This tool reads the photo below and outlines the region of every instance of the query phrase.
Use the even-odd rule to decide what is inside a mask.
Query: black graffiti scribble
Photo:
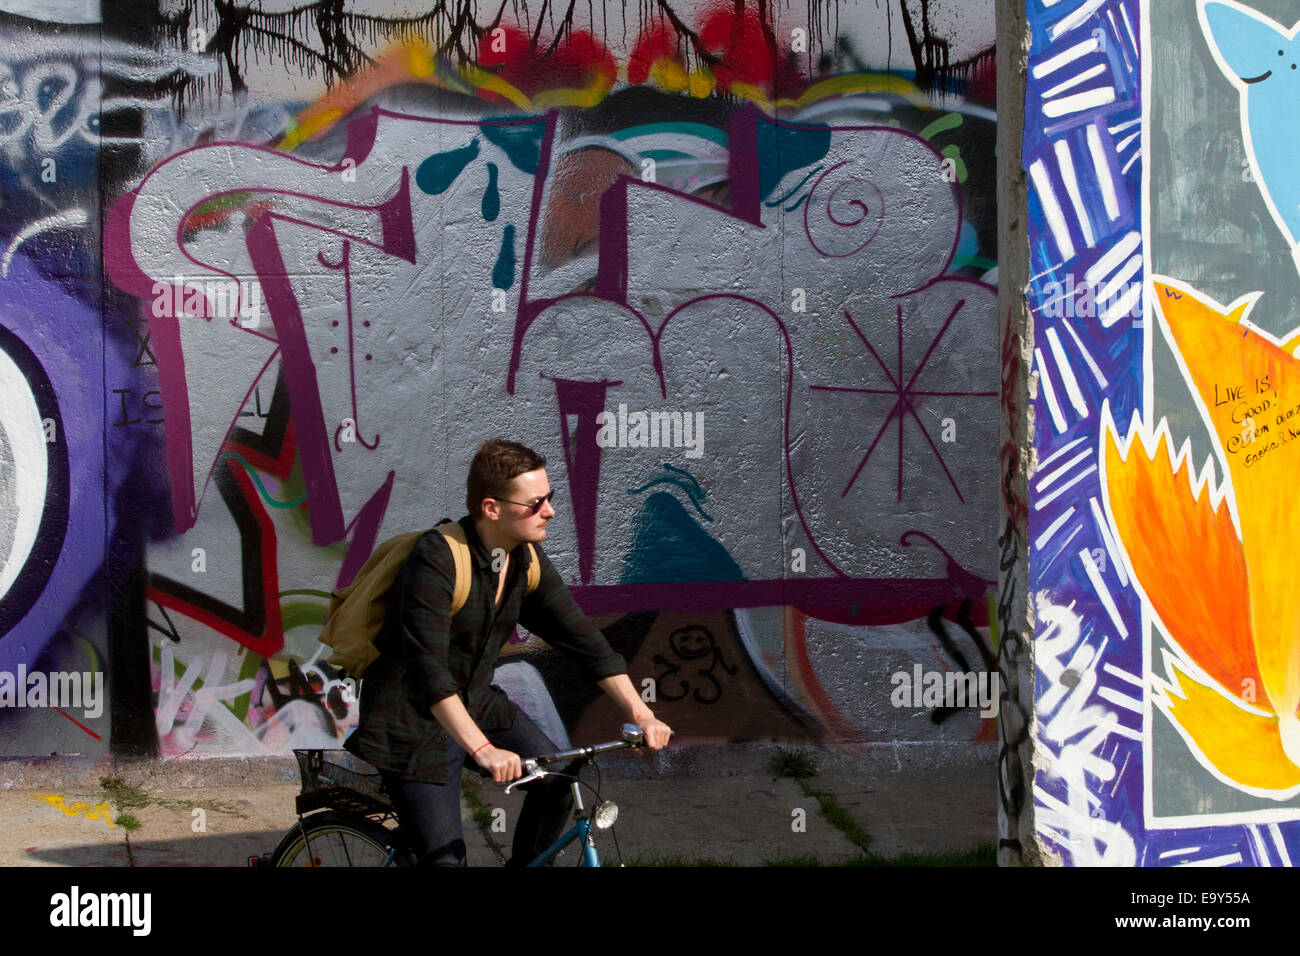
[[[905,30],[914,65],[916,85],[925,92],[950,91],[960,82],[964,82],[971,73],[992,68],[995,53],[993,47],[955,63],[950,61],[948,40],[936,35],[930,21],[931,0],[920,0],[920,33],[908,6],[908,0],[899,0]]]
[[[544,0],[534,14],[517,0],[436,0],[426,12],[404,17],[379,16],[349,11],[347,0],[315,0],[282,12],[265,12],[259,4],[234,0],[191,0],[170,14],[156,13],[156,30],[170,42],[192,50],[197,37],[201,51],[218,59],[222,67],[215,81],[218,96],[228,90],[237,95],[248,91],[241,64],[274,58],[310,77],[320,74],[328,87],[374,61],[362,48],[420,39],[434,47],[434,56],[451,58],[458,66],[484,67],[479,58],[510,4],[515,24],[529,36],[528,56],[545,61],[557,55],[566,37],[572,37],[577,1],[570,0],[559,15],[560,5]],[[654,24],[671,30],[688,69],[694,64],[714,68],[725,63],[730,54],[712,50],[668,0],[652,0],[637,7],[640,28]],[[775,65],[782,56],[775,29],[775,2],[758,0],[757,11],[766,54]],[[208,77],[175,76],[177,109],[207,93]],[[838,5],[815,1],[808,3],[808,23],[814,44],[822,44],[822,20],[833,10],[838,34]],[[611,9],[621,12],[626,42],[628,0],[600,0],[602,41],[610,33]],[[922,44],[927,49],[946,51],[946,41],[930,37],[927,10],[923,19]],[[740,31],[746,3],[734,0],[735,30]],[[595,4],[588,0],[587,13],[595,21]],[[550,27],[550,41],[542,41],[543,27]]]
[[[236,477],[236,472],[241,466],[236,459],[226,458],[212,471],[212,481],[237,528],[240,538],[242,603],[236,606],[191,584],[188,579],[202,576],[170,577],[160,572],[149,572],[149,582],[152,587],[176,598],[233,626],[242,636],[230,635],[246,645],[266,634],[268,595],[265,552],[263,541],[265,532]]]
[[[306,676],[294,660],[288,662],[288,676],[277,680],[272,674],[268,662],[264,659],[259,668],[262,678],[262,685],[257,698],[252,703],[256,706],[262,706],[263,694],[269,694],[273,706],[277,712],[293,700],[302,700],[317,707],[323,715],[329,732],[333,733],[335,729],[335,720],[345,718],[348,708],[339,686],[332,687],[327,697],[322,694],[322,686],[319,680],[314,681]]]
[[[962,672],[969,673],[972,669],[967,660],[949,634],[943,622],[943,615],[947,605],[938,605],[930,610],[927,620],[930,629],[940,641],[948,655],[955,661]],[[958,611],[958,622],[977,648],[988,672],[997,671],[996,658],[976,628],[970,615],[973,599],[967,598],[961,602]],[[942,705],[935,708],[929,716],[933,723],[941,724],[964,707]],[[966,707],[978,706],[978,701],[967,700]]]
[[[258,5],[225,0],[194,0],[172,15],[163,17],[162,30],[172,42],[187,45],[199,37],[203,52],[218,57],[224,66],[217,79],[216,92],[221,95],[227,86],[236,96],[248,89],[239,65],[260,58],[276,58],[312,78],[321,73],[327,87],[375,61],[362,50],[362,42],[384,46],[405,40],[421,39],[431,44],[442,38],[436,56],[456,55],[462,64],[476,62],[479,42],[499,25],[507,0],[487,4],[496,14],[481,23],[477,18],[479,0],[437,1],[426,13],[405,17],[385,17],[347,11],[345,0],[317,0],[283,12],[264,12]],[[204,78],[185,78],[182,101],[198,99],[206,92]]]
[[[1000,538],[1000,573],[1002,580],[997,609],[1000,639],[998,651],[998,669],[1001,683],[999,709],[1000,722],[999,773],[999,798],[1001,806],[999,848],[1009,850],[1018,861],[1023,859],[1024,849],[1019,837],[1019,818],[1024,804],[1025,792],[1024,767],[1020,750],[1030,739],[1030,717],[1019,698],[1019,661],[1024,647],[1021,632],[1012,626],[1013,614],[1018,610],[1016,573],[1023,547],[1018,525],[1009,514]],[[1014,459],[1008,461],[1007,472],[1011,473],[1015,466]]]
[[[696,701],[705,704],[715,703],[722,696],[722,685],[714,674],[714,669],[720,665],[726,674],[735,675],[739,668],[726,662],[711,631],[703,626],[692,625],[674,630],[669,637],[669,647],[678,660],[697,665],[707,662],[707,667],[696,666],[694,673],[712,686],[711,694],[701,694],[699,687],[693,689],[688,681],[678,676],[683,668],[681,664],[675,664],[660,654],[655,654],[652,659],[658,670],[656,677],[659,697],[669,701],[683,700],[690,692]],[[680,693],[668,692],[664,686],[665,680],[670,677],[675,678],[680,686]]]
[[[134,337],[137,351],[133,363],[134,367],[147,366],[156,366],[156,358],[150,345],[151,333],[148,329],[147,320],[142,317],[125,316],[124,321]]]
[[[930,10],[930,0],[920,0],[921,12],[921,33],[919,37],[906,0],[899,0],[909,45],[914,61],[918,84],[927,89],[933,82],[935,76],[946,72],[949,68],[949,45],[947,40],[934,35],[929,18]]]
[[[244,410],[240,412],[238,417],[256,417],[260,419],[268,419],[271,414],[270,407],[264,412],[261,406],[261,388],[260,384],[254,388],[255,406],[255,411],[251,410]]]
[[[322,699],[319,689],[314,688],[295,661],[288,661],[288,677],[278,679],[273,676],[268,661],[264,659],[259,667],[263,679],[262,688],[253,704],[261,707],[264,695],[269,693],[272,705],[278,710],[291,700],[301,699],[320,706]]]
[[[265,633],[267,589],[262,546],[262,531],[253,508],[234,478],[235,469],[240,467],[236,459],[227,458],[213,471],[213,479],[222,503],[240,533],[240,558],[243,563],[241,578],[243,589],[242,607],[228,604],[216,595],[210,595],[185,581],[155,572],[149,574],[150,586],[221,618],[248,635],[248,639],[234,638],[244,643]],[[282,370],[277,376],[269,407],[264,411],[260,404],[260,382],[257,388],[256,417],[264,423],[260,433],[238,424],[231,431],[229,441],[236,446],[273,460],[281,458],[288,433],[290,415],[287,385]],[[151,621],[152,626],[179,643],[179,636],[158,626]]]
[[[166,627],[161,626],[151,618],[146,618],[147,629],[158,631],[175,644],[181,643],[181,637],[165,606],[155,601],[154,605],[161,614],[166,623]]]

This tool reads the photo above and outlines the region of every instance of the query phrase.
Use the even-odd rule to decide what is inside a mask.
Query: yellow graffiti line
[[[407,67],[415,78],[422,79],[433,76],[437,69],[437,63],[427,48],[416,45],[411,45],[406,48],[407,58]]]
[[[929,103],[914,84],[904,79],[886,74],[869,73],[865,74],[851,74],[828,78],[812,85],[794,101],[792,105],[805,106],[833,96],[857,92],[879,92],[901,96],[920,108],[932,109],[933,105]]]
[[[522,110],[530,112],[533,108],[532,102],[524,93],[514,86],[496,75],[476,67],[471,67],[461,71],[462,77],[478,89],[497,93],[507,99]]]
[[[727,92],[735,96],[739,96],[751,101],[768,111],[772,110],[774,105],[762,90],[749,84],[737,81],[730,84],[727,88]]]
[[[681,92],[687,88],[689,80],[688,74],[684,68],[676,59],[661,57],[654,62],[649,73],[649,78],[661,88],[671,92]]]
[[[705,98],[711,94],[715,87],[715,80],[711,72],[701,65],[691,72],[688,82],[688,90],[691,95],[697,98]]]
[[[297,118],[297,125],[283,136],[275,148],[288,152],[326,132],[350,113],[363,100],[391,86],[411,79],[441,88],[472,94],[483,91],[496,93],[524,112],[565,106],[587,108],[598,105],[613,91],[613,77],[599,73],[584,88],[562,88],[539,92],[534,98],[492,72],[476,66],[452,67],[433,57],[426,46],[402,45],[387,53],[377,66],[307,107]],[[733,82],[725,92],[752,102],[769,113],[781,108],[800,108],[833,97],[865,91],[900,96],[921,109],[935,108],[912,82],[890,74],[860,73],[827,78],[811,85],[799,97],[770,99],[762,89],[747,83]],[[686,92],[697,98],[706,98],[717,90],[715,78],[705,67],[696,68],[687,76],[674,61],[658,61],[653,67],[647,84],[671,92]]]
[[[104,819],[111,827],[115,826],[112,819],[112,807],[107,803],[101,802],[93,808],[93,810],[85,815],[87,820]]]
[[[343,112],[338,109],[332,109],[314,116],[306,117],[278,143],[276,148],[283,151],[291,151],[303,142],[326,130],[343,118]]]
[[[759,88],[749,84],[737,81],[732,83],[725,91],[731,95],[741,97],[752,102],[768,112],[774,112],[777,108],[786,107],[795,107],[799,106],[799,101],[792,98],[780,98],[772,100]]]
[[[112,828],[117,828],[112,818],[112,807],[107,802],[101,802],[93,807],[85,801],[77,801],[71,804],[67,804],[64,797],[56,794],[46,794],[35,797],[57,809],[66,816],[73,817],[84,814],[87,820],[102,819]]]
[[[533,100],[535,108],[540,110],[563,106],[573,106],[587,108],[597,105],[607,96],[611,88],[608,78],[599,75],[584,88],[563,88],[541,92]]]

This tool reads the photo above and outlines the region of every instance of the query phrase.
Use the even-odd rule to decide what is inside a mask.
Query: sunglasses
[[[537,514],[545,503],[551,502],[555,494],[554,489],[551,492],[531,503],[518,502],[508,499],[496,498],[495,500],[518,505],[527,509],[525,516],[532,516]]]

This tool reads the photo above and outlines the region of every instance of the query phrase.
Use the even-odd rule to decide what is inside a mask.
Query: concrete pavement
[[[870,838],[870,851],[887,857],[906,852],[958,852],[996,843],[996,749],[966,743],[947,753],[879,745],[849,754],[818,751],[819,772],[809,779],[774,778],[769,768],[775,745],[674,745],[668,753],[612,755],[602,759],[602,792],[621,806],[616,842],[606,833],[597,840],[604,861],[683,863],[705,860],[748,866],[811,856],[824,865],[848,861],[862,854],[851,838],[825,818],[812,791],[828,794]],[[0,761],[0,866],[244,866],[248,857],[270,852],[295,820],[294,798],[299,789],[296,763],[289,759],[126,761],[51,758]],[[477,789],[496,827],[484,837],[465,808],[465,831],[472,866],[495,866],[501,859],[487,838],[506,849],[522,798],[484,780]],[[129,830],[121,821],[124,812],[139,825]],[[116,778],[122,786],[104,788],[104,778]]]

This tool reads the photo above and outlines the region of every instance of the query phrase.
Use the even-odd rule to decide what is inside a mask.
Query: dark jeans
[[[451,741],[448,748],[449,761],[447,783],[440,785],[405,779],[387,772],[382,774],[384,785],[393,802],[401,828],[422,866],[467,866],[461,816],[461,775],[464,764],[470,759],[464,749]],[[516,823],[510,865],[525,865],[555,842],[565,829],[574,808],[568,780],[547,777],[522,786],[527,795]],[[559,748],[520,710],[509,730],[485,732],[493,745],[516,753],[522,758],[555,752]],[[475,772],[483,772],[470,760]]]

